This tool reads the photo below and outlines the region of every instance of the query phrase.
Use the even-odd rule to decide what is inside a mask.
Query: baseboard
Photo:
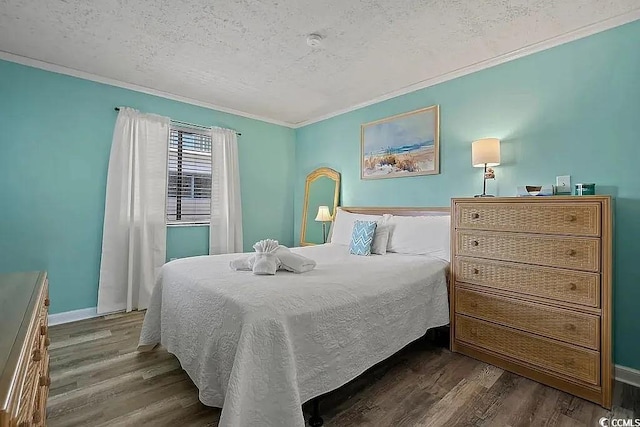
[[[635,386],[640,388],[640,370],[638,370],[631,368],[619,365],[615,365],[615,379],[618,381]]]
[[[49,326],[63,324],[102,316],[97,313],[97,307],[91,307],[89,308],[82,309],[59,313],[53,314],[49,314],[48,318],[48,322]]]

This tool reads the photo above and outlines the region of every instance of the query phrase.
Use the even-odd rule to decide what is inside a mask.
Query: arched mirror
[[[300,245],[305,246],[325,243],[327,239],[327,234],[337,206],[339,201],[340,181],[340,174],[334,170],[329,168],[319,168],[310,173],[306,179],[302,221],[300,239]]]

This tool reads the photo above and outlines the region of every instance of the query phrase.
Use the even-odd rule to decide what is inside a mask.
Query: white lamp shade
[[[323,221],[321,222],[331,221],[332,219],[328,206],[319,206],[317,215],[315,219],[315,221]]]
[[[496,166],[500,164],[500,140],[496,138],[485,138],[472,142],[472,163],[474,167],[484,167],[485,165],[490,166]]]

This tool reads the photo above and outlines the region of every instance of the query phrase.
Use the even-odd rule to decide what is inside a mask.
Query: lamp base
[[[483,186],[483,193],[479,195],[477,195],[473,196],[477,198],[480,197],[495,197],[492,195],[486,194],[486,185],[487,179],[494,179],[495,175],[493,169],[488,167],[486,163],[484,165]]]

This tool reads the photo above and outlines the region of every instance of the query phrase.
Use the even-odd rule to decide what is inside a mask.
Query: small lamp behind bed
[[[328,222],[332,221],[332,217],[329,211],[329,210],[328,206],[319,206],[317,215],[315,219],[315,221],[323,222],[322,223],[323,244],[324,243],[326,243],[327,236],[326,235],[326,222]]]

